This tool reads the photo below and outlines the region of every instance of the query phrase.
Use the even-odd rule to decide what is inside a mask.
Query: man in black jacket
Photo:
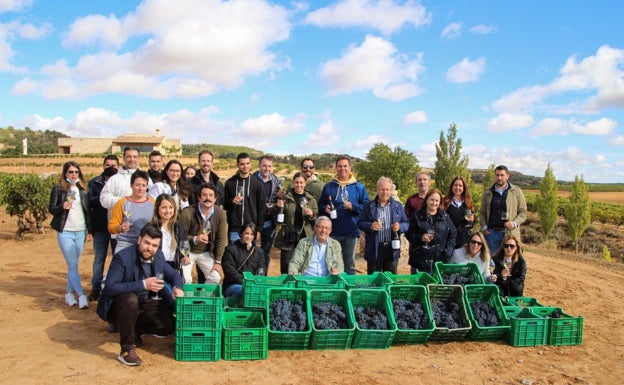
[[[189,187],[190,191],[189,198],[189,205],[193,205],[198,203],[197,198],[200,189],[203,183],[211,184],[215,186],[217,191],[217,200],[216,204],[223,208],[224,190],[223,183],[219,180],[219,176],[212,171],[214,156],[210,150],[204,149],[199,152],[198,157],[198,161],[199,169],[195,176],[189,180]]]

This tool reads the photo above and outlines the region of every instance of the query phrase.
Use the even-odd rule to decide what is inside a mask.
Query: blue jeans
[[[107,257],[109,244],[111,245],[111,256],[112,254],[112,245],[110,235],[108,232],[95,232],[93,236],[93,240],[94,258],[92,272],[92,278],[91,285],[92,291],[99,291],[102,289],[101,284],[102,284],[105,262]]]
[[[72,293],[75,291],[79,296],[84,295],[79,274],[78,267],[79,260],[84,247],[86,236],[86,230],[80,231],[65,231],[57,233],[57,240],[60,249],[65,259],[68,268],[67,275],[67,293]]]
[[[357,244],[358,238],[351,236],[330,236],[341,244],[344,266],[344,270],[347,274],[352,275],[356,275],[355,260],[355,249]]]
[[[502,241],[505,235],[505,231],[491,230],[490,230],[489,234],[486,235],[486,240],[492,256],[494,254],[500,249]]]
[[[238,297],[242,296],[242,289],[243,289],[241,284],[232,284],[226,289],[224,293],[224,297],[230,297],[235,296],[233,297]]]
[[[275,231],[275,227],[271,225],[270,227],[263,227],[260,232],[261,234],[261,249],[263,250],[265,257],[265,271],[268,272],[271,257],[270,254],[273,244]]]

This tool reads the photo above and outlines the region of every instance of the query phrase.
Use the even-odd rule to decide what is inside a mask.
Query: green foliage
[[[462,140],[458,136],[456,124],[452,123],[449,128],[445,139],[444,131],[440,131],[440,136],[439,141],[436,145],[436,160],[434,169],[436,186],[444,192],[448,189],[453,178],[457,176],[462,176],[471,185],[471,174],[468,170],[469,158],[461,155],[462,147]]]
[[[0,205],[5,205],[7,213],[11,216],[18,216],[16,237],[19,239],[23,238],[23,233],[30,231],[43,231],[43,223],[47,217],[50,191],[51,187],[56,181],[58,177],[50,177],[43,179],[33,174],[20,175],[8,174],[2,174],[0,177]]]
[[[414,189],[414,176],[420,169],[418,165],[418,159],[410,152],[397,146],[393,150],[388,145],[381,143],[377,143],[367,152],[366,160],[358,164],[358,178],[366,187],[372,196],[376,188],[376,184],[379,177],[384,176],[391,178],[402,196],[405,193]]]
[[[540,183],[540,194],[537,200],[537,210],[540,217],[541,227],[546,241],[548,238],[556,226],[558,219],[558,192],[556,180],[553,174],[550,164],[548,164],[544,177]]]
[[[42,154],[53,154],[58,152],[57,139],[69,136],[54,130],[34,131],[27,127],[22,130],[10,126],[6,128],[0,128],[0,143],[4,144],[2,151],[2,156],[7,157],[20,157],[23,153],[23,145],[22,140],[27,137],[27,149],[29,155]]]
[[[243,146],[222,145],[214,144],[182,144],[182,154],[185,156],[196,156],[201,150],[208,149],[214,153],[216,157],[226,159],[236,159],[238,154],[244,152],[249,154],[251,158],[256,160],[264,154],[264,152],[249,147]]]
[[[612,263],[612,261],[611,254],[609,248],[605,245],[604,244],[602,251],[602,259],[608,262],[608,263]]]
[[[590,212],[591,208],[588,191],[582,176],[580,178],[576,175],[571,195],[570,195],[568,205],[565,211],[565,217],[568,224],[568,232],[575,244],[575,250],[578,254],[578,239],[587,228],[590,223]]]
[[[489,188],[495,183],[495,167],[497,167],[493,164],[491,164],[488,168],[483,177],[483,182],[482,182],[484,189]]]

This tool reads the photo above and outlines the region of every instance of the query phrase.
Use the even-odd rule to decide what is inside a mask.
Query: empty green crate
[[[266,301],[267,321],[269,332],[268,341],[269,339],[269,350],[304,350],[308,349],[311,334],[310,317],[311,317],[308,296],[308,290],[304,289],[290,288],[269,288],[267,291]],[[307,317],[307,330],[303,331],[280,331],[271,329],[270,304],[274,301],[279,299],[284,299],[294,303],[299,301],[303,302]]]
[[[355,328],[355,323],[349,299],[349,293],[345,290],[313,290],[309,290],[310,311],[311,309],[310,317],[312,328],[310,348],[315,350],[330,349],[349,349],[351,345]],[[317,329],[314,324],[313,311],[315,305],[320,303],[331,303],[341,306],[347,318],[347,329]]]
[[[314,276],[295,276],[295,288],[312,289],[344,289],[346,284],[344,280],[341,276],[337,275],[329,274],[331,275],[318,277]]]
[[[253,308],[265,308],[266,304],[267,292],[268,288],[295,288],[294,276],[283,274],[279,276],[257,276],[247,272],[243,272],[243,303],[244,307]]]
[[[349,293],[352,311],[354,312],[355,330],[351,347],[357,349],[385,349],[389,348],[393,340],[397,330],[389,294],[386,290],[378,289],[352,289]],[[357,308],[361,306],[364,307],[372,307],[382,310],[386,316],[388,321],[388,329],[384,330],[364,329],[360,328],[357,322]]]
[[[548,319],[548,331],[547,344],[557,346],[568,345],[577,345],[582,343],[583,316],[574,317],[563,312],[562,308],[550,307],[533,307],[529,309],[535,314]],[[555,311],[559,312],[560,316],[559,318],[551,318],[551,314]]]
[[[223,313],[223,333],[222,337],[223,345],[223,359],[228,360],[254,360],[267,358],[268,344],[268,328],[264,320],[263,312],[253,311],[236,311]]]
[[[485,284],[483,277],[477,265],[473,263],[461,264],[445,264],[441,262],[436,262],[434,268],[434,272],[435,278],[439,284],[446,284],[443,279],[443,275],[454,274],[459,274],[460,276],[470,278],[473,284]]]
[[[503,300],[507,306],[528,307],[542,307],[545,305],[540,304],[536,298],[528,297],[514,297],[508,296]]]
[[[431,284],[427,286],[428,294],[435,326],[434,330],[429,340],[441,342],[448,341],[460,341],[464,339],[472,329],[472,324],[468,315],[463,288],[461,285],[453,285]],[[460,306],[461,318],[463,327],[451,329],[449,328],[435,325],[435,315],[433,312],[433,302],[436,300],[444,300],[456,303]]]
[[[485,285],[465,285],[464,288],[468,313],[473,327],[467,337],[472,340],[487,340],[491,341],[498,340],[502,340],[508,333],[510,329],[510,323],[506,316],[497,286],[489,284]],[[472,308],[471,304],[477,301],[481,301],[487,303],[492,306],[499,320],[499,326],[481,326],[477,321]]]
[[[214,330],[195,331],[183,330],[176,330],[176,337],[175,358],[179,361],[216,361],[220,359],[221,353],[221,329]]]
[[[505,313],[510,322],[510,330],[507,338],[509,345],[523,347],[545,345],[547,341],[548,327],[548,319],[542,317],[534,314],[530,309],[522,307],[505,307]]]
[[[426,287],[422,285],[416,285],[394,284],[387,287],[391,301],[395,299],[403,299],[420,303],[428,320],[427,328],[421,329],[400,329],[397,322],[397,330],[392,343],[393,345],[408,344],[417,344],[427,342],[434,330],[434,325]],[[395,319],[396,322],[396,314]]]
[[[221,295],[221,285],[188,285],[187,283],[184,287],[185,296],[176,298],[176,329],[191,330],[221,329],[221,315],[223,311],[224,298]]]
[[[397,275],[390,272],[383,272],[391,280],[393,285],[425,285],[439,283],[432,275],[426,272],[418,272],[414,274]]]
[[[345,273],[342,273],[341,276],[346,283],[346,289],[350,290],[355,289],[373,289],[377,288],[381,289],[385,289],[387,285],[392,283],[391,279],[381,272],[375,272],[370,275],[349,275]]]

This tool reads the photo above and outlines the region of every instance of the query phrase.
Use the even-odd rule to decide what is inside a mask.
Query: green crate
[[[548,319],[548,331],[547,344],[557,346],[568,345],[578,345],[582,343],[583,316],[575,317],[565,313],[561,308],[553,307],[532,307],[530,309],[532,313]],[[551,314],[556,310],[560,313],[560,318],[550,318]]]
[[[221,353],[221,329],[213,330],[176,330],[176,347],[175,358],[179,361],[216,361],[220,359]]]
[[[349,293],[345,290],[316,290],[314,289],[309,291],[310,311],[311,309],[310,317],[312,328],[310,348],[315,350],[330,349],[349,349],[351,345],[355,328],[355,321],[353,317],[353,313],[349,299]],[[312,310],[315,305],[320,303],[330,303],[340,305],[343,309],[347,318],[348,329],[318,329],[315,327]]]
[[[351,347],[357,349],[386,349],[390,347],[396,333],[397,328],[388,291],[380,289],[354,289],[349,292],[349,296],[351,304],[351,309],[354,313],[355,330]],[[379,330],[363,329],[359,327],[355,314],[359,306],[367,307],[372,307],[383,310],[387,318],[389,329],[385,330]]]
[[[194,285],[188,284],[183,286],[185,295],[176,299],[176,329],[189,330],[196,330],[217,329],[221,329],[221,315],[223,311],[224,298],[221,295],[221,285]]]
[[[425,285],[439,283],[432,275],[426,272],[418,272],[414,274],[408,274],[400,275],[394,274],[390,272],[383,272],[392,281],[391,285]]]
[[[265,305],[266,307],[268,330],[269,350],[304,350],[308,349],[311,333],[311,316],[310,311],[308,290],[304,289],[290,288],[268,288]],[[303,301],[307,317],[307,330],[303,331],[279,331],[271,329],[270,308],[270,303],[279,299],[285,299],[291,302]]]
[[[544,305],[540,304],[536,298],[530,297],[514,297],[508,296],[504,298],[504,304],[508,306],[515,306],[524,308],[529,307],[544,307]]]
[[[267,292],[268,288],[295,288],[294,276],[283,274],[279,276],[258,276],[254,275],[249,272],[243,272],[243,295],[242,293],[244,307],[253,308],[265,308],[266,304]]]
[[[344,279],[340,275],[336,275],[330,274],[331,275],[318,277],[316,276],[295,276],[295,288],[312,289],[326,289],[330,290],[335,289],[344,289],[346,284]]]
[[[430,304],[432,308],[432,315],[434,318],[434,325],[435,323],[435,316],[433,313],[433,300],[445,300],[457,303],[460,307],[463,327],[452,329],[445,327],[439,327],[436,325],[432,334],[429,340],[441,342],[448,341],[460,341],[464,339],[472,329],[472,325],[468,315],[463,288],[461,285],[428,284],[427,287]]]
[[[468,339],[480,341],[486,340],[489,341],[502,340],[508,333],[510,329],[510,323],[506,316],[497,286],[489,284],[483,285],[465,285],[464,288],[468,313],[473,327],[468,335]],[[500,322],[498,326],[480,326],[477,321],[472,310],[471,303],[476,301],[481,301],[487,303],[493,307]]]
[[[346,290],[359,289],[385,289],[387,285],[392,283],[391,279],[381,272],[375,272],[370,275],[349,275],[345,273],[341,273],[341,277],[343,278],[346,283]]]
[[[436,262],[434,266],[434,276],[439,284],[446,284],[443,279],[443,274],[458,274],[463,277],[467,277],[471,279],[475,284],[485,284],[483,277],[477,265],[473,263],[461,264],[445,264],[441,262]]]
[[[237,311],[223,313],[223,333],[222,337],[223,345],[223,359],[228,360],[249,360],[266,359],[268,350],[268,329],[262,312],[254,311]]]
[[[513,346],[522,346],[520,347],[545,345],[547,341],[548,327],[548,319],[542,317],[534,314],[530,309],[523,307],[504,307],[505,313],[510,322],[510,330],[507,337],[508,343]]]
[[[391,300],[396,299],[414,300],[421,304],[429,323],[425,329],[400,329],[397,323],[397,331],[393,340],[392,345],[425,343],[430,337],[434,330],[434,324],[426,287],[422,285],[417,285],[393,284],[388,287],[389,295]]]

